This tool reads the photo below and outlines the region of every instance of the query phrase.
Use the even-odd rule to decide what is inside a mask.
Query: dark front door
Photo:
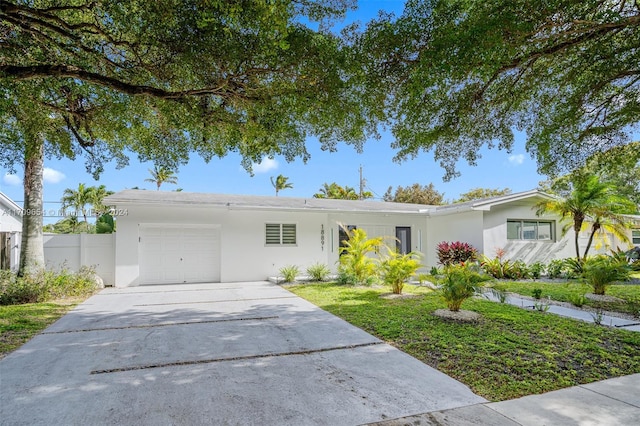
[[[396,248],[398,253],[402,254],[406,254],[411,252],[411,227],[396,227]]]

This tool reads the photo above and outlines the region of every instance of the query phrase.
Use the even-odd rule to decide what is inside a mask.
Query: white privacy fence
[[[113,286],[115,279],[115,234],[44,234],[44,254],[47,268],[56,269],[64,267],[73,271],[79,270],[81,266],[93,267],[97,275],[101,277],[105,285]]]

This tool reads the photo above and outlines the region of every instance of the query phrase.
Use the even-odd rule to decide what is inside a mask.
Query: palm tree
[[[62,198],[62,208],[65,209],[69,207],[74,208],[76,212],[82,212],[85,224],[88,229],[87,214],[87,205],[91,205],[94,198],[95,187],[87,187],[84,183],[80,183],[77,190],[75,190],[68,188],[64,190]]]
[[[343,199],[348,200],[357,200],[360,198],[358,194],[354,188],[347,186],[343,187],[334,182],[330,184],[324,183],[319,192],[313,195],[314,198]],[[363,193],[363,198],[371,198],[372,194],[368,192]]]
[[[275,193],[277,197],[279,192],[280,191],[284,189],[293,188],[293,185],[287,181],[290,178],[283,176],[285,175],[279,174],[274,181],[274,177],[271,177],[271,182],[275,189]]]
[[[633,202],[617,194],[615,186],[607,182],[602,182],[597,175],[574,175],[570,180],[572,190],[567,197],[544,201],[537,204],[537,216],[548,212],[560,215],[563,219],[568,221],[562,229],[563,235],[570,229],[574,230],[574,239],[577,261],[581,260],[579,245],[579,233],[591,223],[591,227],[588,242],[582,257],[582,261],[586,259],[596,232],[606,230],[625,242],[629,240],[625,232],[629,225],[623,213],[631,213],[636,209]]]
[[[148,169],[151,176],[151,178],[145,179],[145,182],[149,182],[156,183],[157,187],[157,190],[160,190],[161,185],[164,183],[177,184],[177,177],[173,171],[161,166],[155,166],[153,170]]]
[[[107,190],[105,185],[101,185],[97,187],[93,187],[93,189],[90,202],[92,206],[94,213],[97,217],[107,212],[108,208],[103,203],[103,199],[107,196],[113,194],[115,192]]]

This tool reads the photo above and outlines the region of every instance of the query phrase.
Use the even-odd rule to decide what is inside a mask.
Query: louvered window
[[[296,234],[297,236],[296,224],[281,224],[267,223],[265,229],[265,241],[266,245],[296,245],[297,241]]]

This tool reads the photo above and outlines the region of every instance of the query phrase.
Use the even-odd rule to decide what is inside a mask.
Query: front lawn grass
[[[390,290],[383,288],[351,287],[328,283],[315,283],[287,287],[294,293],[389,343],[429,365],[466,384],[476,393],[492,401],[499,401],[614,377],[640,372],[640,333],[604,327],[560,317],[552,314],[525,310],[511,305],[492,302],[478,298],[466,301],[461,308],[481,313],[485,320],[476,324],[455,322],[434,316],[431,312],[447,307],[438,295],[421,287],[407,286],[403,293],[416,293],[419,297],[390,299],[379,297]]]
[[[72,300],[55,301],[44,303],[36,303],[5,306],[0,306],[0,359],[19,347],[35,335],[43,330],[62,316],[79,303],[83,299],[79,298]]]
[[[525,281],[527,282],[512,281],[501,281],[492,285],[494,288],[531,297],[534,289],[542,289],[541,299],[545,299],[549,297],[553,300],[564,302],[572,302],[572,297],[578,296],[593,292],[592,287],[576,280],[552,283],[547,282]],[[600,308],[611,311],[637,315],[640,308],[640,285],[634,284],[616,284],[607,286],[606,294],[623,300],[625,302],[598,302],[587,299],[584,304],[591,307]]]

